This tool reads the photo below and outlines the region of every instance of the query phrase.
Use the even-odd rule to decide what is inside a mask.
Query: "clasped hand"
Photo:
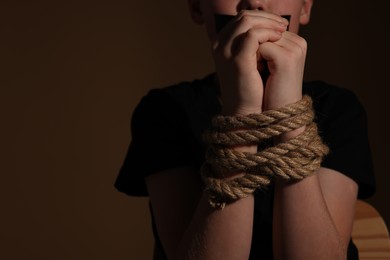
[[[264,110],[274,109],[297,101],[302,98],[302,85],[307,44],[303,38],[292,32],[287,31],[288,21],[278,15],[256,10],[246,10],[241,12],[219,32],[213,45],[213,51],[220,88],[223,112],[226,115],[243,115],[251,113],[258,113]],[[268,65],[269,76],[264,73],[264,62]]]

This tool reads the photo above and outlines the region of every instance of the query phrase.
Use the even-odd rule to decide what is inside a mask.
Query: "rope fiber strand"
[[[263,189],[270,185],[275,178],[286,181],[298,181],[314,174],[321,165],[322,160],[329,150],[323,143],[318,133],[317,125],[313,122],[314,114],[311,97],[305,95],[300,101],[276,110],[269,110],[262,113],[236,117],[219,115],[212,119],[211,130],[204,133],[203,140],[209,146],[206,155],[206,160],[201,169],[202,178],[205,185],[205,191],[208,192],[210,205],[216,208],[223,209],[226,204],[245,197],[251,194],[257,189]],[[241,145],[253,145],[274,137],[304,126],[306,130],[299,135],[285,142],[264,149],[254,154],[236,151],[234,147]],[[230,178],[223,178],[220,173],[241,173],[240,177]]]

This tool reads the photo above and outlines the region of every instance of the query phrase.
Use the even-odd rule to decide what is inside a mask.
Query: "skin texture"
[[[209,37],[217,74],[223,113],[227,115],[247,114],[281,107],[297,101],[302,98],[302,84],[306,52],[306,41],[297,34],[300,24],[305,24],[309,22],[312,0],[265,0],[259,1],[241,0],[188,0],[191,16],[196,23],[204,24]],[[248,259],[251,246],[254,200],[252,195],[227,205],[223,211],[210,208],[198,177],[199,173],[190,168],[175,168],[146,177],[146,182],[158,231],[165,251],[169,259]],[[273,228],[273,247],[275,259],[345,259],[347,246],[351,234],[357,190],[357,183],[342,174],[330,169],[320,168],[317,174],[295,183],[275,182],[275,192]],[[238,15],[217,34],[215,30],[214,13]],[[282,142],[294,137],[305,129],[301,128],[278,137],[275,142]],[[271,74],[265,79],[261,64],[266,60]],[[254,146],[243,146],[236,149],[255,153],[258,149]],[[280,15],[291,14],[290,31],[286,31],[287,23]]]

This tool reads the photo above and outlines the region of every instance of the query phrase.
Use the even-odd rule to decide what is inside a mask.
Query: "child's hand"
[[[272,108],[288,101],[293,97],[298,96],[295,92],[300,94],[305,56],[305,49],[298,46],[305,46],[304,40],[294,34],[286,32],[288,22],[280,16],[262,11],[256,11],[246,10],[241,13],[221,31],[214,45],[214,56],[221,89],[221,96],[223,104],[223,113],[228,114],[244,114],[260,112],[264,105],[265,109]],[[267,82],[265,100],[263,105],[263,81],[259,72],[263,59],[267,60],[271,74]],[[300,84],[296,83],[300,80]]]
[[[263,102],[263,109],[265,110],[278,108],[296,102],[302,98],[302,85],[306,53],[307,46],[306,41],[295,33],[287,32],[283,32],[281,39],[275,42],[267,42],[259,45],[259,51],[261,55],[267,62],[269,68],[270,74],[265,87]]]

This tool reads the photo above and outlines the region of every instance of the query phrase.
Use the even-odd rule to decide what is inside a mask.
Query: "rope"
[[[226,146],[237,145],[249,145],[258,143],[264,140],[299,128],[312,122],[314,117],[314,112],[311,110],[306,110],[303,114],[297,115],[293,117],[288,118],[281,122],[256,129],[240,130],[228,132],[209,131],[204,134],[203,139],[206,143],[213,144],[217,144]]]
[[[256,128],[269,125],[274,124],[279,121],[283,120],[288,119],[293,116],[302,114],[313,105],[310,96],[305,95],[301,100],[295,103],[290,104],[284,107],[280,108],[276,110],[268,110],[261,113],[250,114],[245,116],[224,116],[220,115],[213,118],[212,122],[212,126],[213,130],[219,130],[223,132],[245,128],[245,129]]]
[[[202,178],[205,184],[205,189],[209,194],[209,201],[212,206],[221,209],[228,203],[246,197],[257,189],[269,186],[273,179],[280,179],[286,181],[298,181],[313,174],[320,166],[323,158],[328,152],[328,148],[322,142],[318,134],[317,125],[313,123],[314,115],[310,96],[304,96],[300,101],[277,110],[270,110],[260,114],[253,114],[246,116],[233,117],[229,116],[218,116],[213,119],[211,130],[204,134],[204,140],[209,146],[206,155],[206,160],[201,169]],[[265,149],[254,154],[237,151],[233,148],[238,145],[247,145],[259,143],[265,140],[301,127],[306,126],[305,131],[299,135],[287,141]],[[243,173],[242,176],[228,179],[217,176],[220,172]]]

